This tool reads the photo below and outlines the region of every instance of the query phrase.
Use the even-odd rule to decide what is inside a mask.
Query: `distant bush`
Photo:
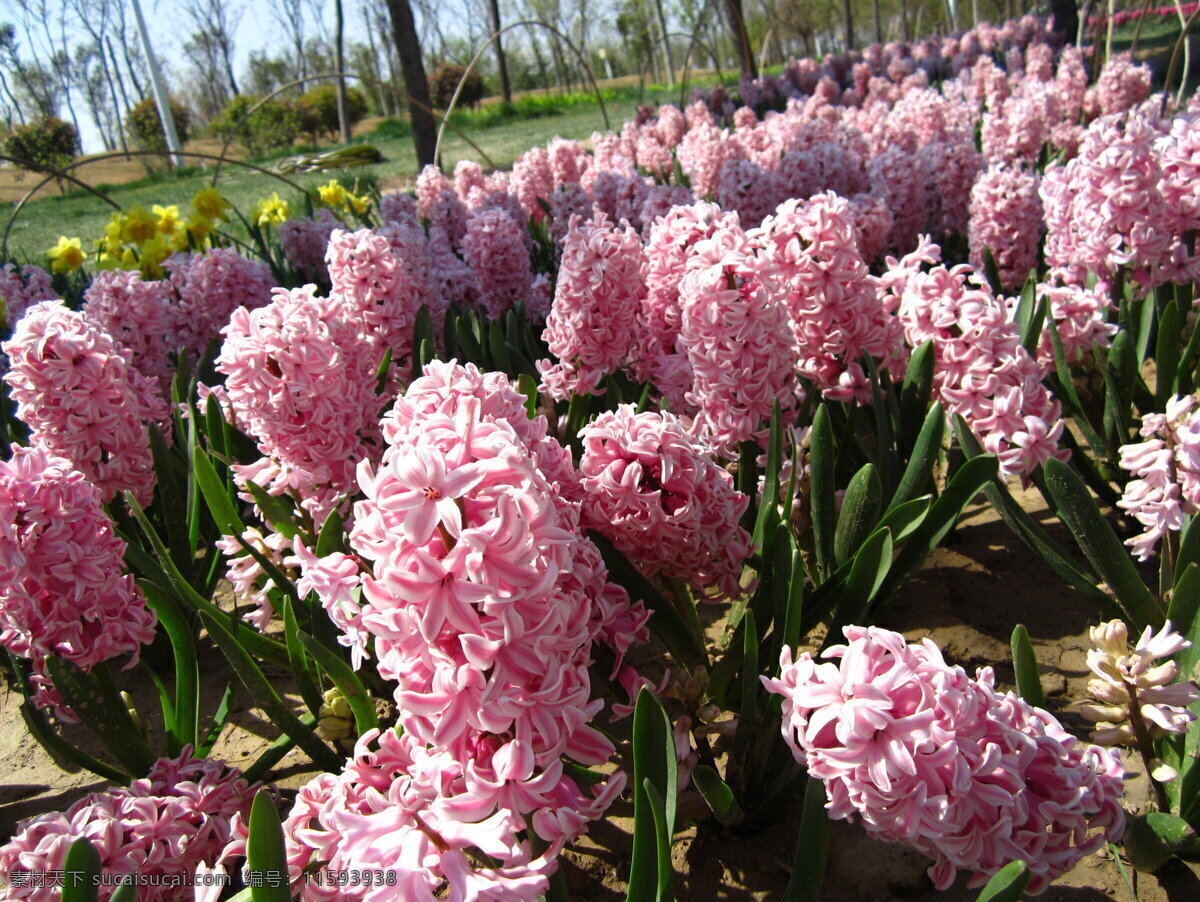
[[[372,130],[363,137],[370,141],[377,141],[383,139],[401,140],[411,138],[411,124],[406,120],[393,117],[388,117],[379,122]]]
[[[4,140],[3,146],[5,154],[16,159],[20,167],[34,171],[43,171],[48,168],[59,169],[70,163],[77,153],[79,142],[78,133],[73,125],[54,117],[47,117],[13,129]]]
[[[466,68],[455,64],[443,63],[436,68],[429,79],[430,96],[435,107],[443,109],[448,107],[454,95],[455,90],[466,72]],[[477,106],[484,95],[485,88],[483,78],[473,70],[467,78],[459,98],[459,104],[473,108]]]
[[[260,98],[247,95],[236,95],[226,106],[211,124],[214,133],[226,140],[235,140],[242,144],[251,156],[259,156],[272,149],[291,146],[301,132],[300,118],[293,104],[277,98],[268,99],[259,104]]]
[[[296,111],[301,131],[311,136],[315,143],[322,134],[332,139],[338,138],[340,129],[337,110],[336,86],[332,84],[323,84],[304,93],[296,103]],[[367,101],[356,87],[347,87],[346,94],[348,120],[351,127],[365,116],[367,109]]]
[[[134,143],[141,149],[159,151],[165,151],[167,147],[164,131],[156,104],[152,98],[146,98],[127,112],[125,119],[126,132]],[[189,141],[191,127],[191,112],[188,107],[171,99],[169,105],[177,134],[181,143]]]

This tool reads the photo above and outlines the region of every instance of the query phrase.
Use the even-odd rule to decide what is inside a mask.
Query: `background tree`
[[[409,99],[408,106],[414,143],[419,167],[435,163],[436,132],[430,106],[429,93],[419,39],[411,7],[408,0],[386,0],[391,20],[393,37],[399,56],[405,89]]]

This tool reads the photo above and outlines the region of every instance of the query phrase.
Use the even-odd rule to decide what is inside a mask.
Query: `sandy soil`
[[[1086,680],[1087,629],[1097,617],[1084,601],[1062,585],[1040,561],[1015,540],[986,504],[974,505],[944,547],[939,549],[884,613],[880,625],[901,631],[913,639],[929,636],[942,647],[948,659],[970,670],[991,664],[1002,687],[1012,686],[1008,641],[1013,626],[1020,621],[1029,627],[1051,710],[1080,736],[1087,728],[1070,707],[1083,696]],[[799,812],[794,810],[754,835],[740,835],[706,821],[690,822],[682,814],[673,852],[680,900],[769,900],[781,898],[788,879]],[[905,899],[915,902],[968,902],[977,896],[962,877],[948,892],[935,892],[925,872],[929,861],[903,847],[875,842],[857,825],[834,823],[824,898],[828,900]],[[65,774],[27,734],[11,695],[0,702],[0,759],[6,762],[4,783],[0,788],[0,835],[8,836],[18,818],[63,807],[101,785],[87,773]],[[1155,876],[1135,875],[1137,897],[1130,893],[1111,858],[1097,855],[1084,861],[1041,897],[1049,902],[1086,902],[1105,899],[1150,902],[1200,899],[1198,869],[1177,862]],[[573,899],[613,902],[623,899],[633,806],[624,798],[614,806],[609,817],[566,854],[564,867]],[[215,754],[235,764],[248,762],[276,734],[270,723],[242,703]],[[302,754],[285,759],[280,785],[293,789],[307,780],[308,770]],[[1146,800],[1146,784],[1132,758],[1127,808],[1139,808]],[[1021,503],[1054,532],[1060,529],[1043,508],[1040,496],[1034,491],[1022,493]],[[210,660],[214,697],[225,679],[219,660]],[[697,810],[695,797],[680,802],[681,812]],[[1069,537],[1056,535],[1070,548]]]

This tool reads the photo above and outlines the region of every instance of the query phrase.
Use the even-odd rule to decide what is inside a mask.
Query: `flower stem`
[[[1170,813],[1170,805],[1164,788],[1159,781],[1154,778],[1152,765],[1153,753],[1152,741],[1146,724],[1142,716],[1136,686],[1127,680],[1125,683],[1130,695],[1128,710],[1131,725],[1135,735],[1136,745],[1153,788],[1158,809],[1164,813]]]

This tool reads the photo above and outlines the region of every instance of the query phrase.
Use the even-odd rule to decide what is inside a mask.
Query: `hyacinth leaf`
[[[318,557],[324,557],[337,552],[346,552],[344,518],[334,509],[329,514],[322,525],[317,537],[315,553]]]
[[[277,739],[248,767],[244,769],[242,775],[248,784],[252,785],[263,780],[268,772],[278,764],[296,744],[295,740],[285,733]],[[305,714],[300,717],[300,723],[305,727],[311,729],[317,724],[317,718],[310,714]]]
[[[706,802],[719,822],[727,826],[735,825],[741,822],[745,816],[732,791],[711,766],[701,764],[695,767],[692,774],[692,782]]]
[[[189,471],[187,475],[186,488],[186,519],[188,535],[187,544],[192,551],[193,562],[199,545],[202,525],[200,493],[193,473]],[[190,460],[194,450],[198,445],[198,427],[199,415],[193,405],[187,422],[184,460]],[[215,399],[210,397],[209,401],[215,403]]]
[[[967,506],[984,486],[996,477],[999,463],[994,456],[984,455],[967,460],[949,481],[943,494],[933,501],[928,513],[898,555],[876,597],[875,604],[886,602],[899,587],[921,564],[936,546],[940,544]]]
[[[903,436],[911,436],[917,432],[926,413],[932,393],[933,380],[935,365],[935,352],[933,340],[929,339],[916,349],[910,358],[901,387],[901,428]]]
[[[633,600],[641,600],[652,613],[649,625],[675,658],[690,667],[707,666],[707,656],[702,642],[692,633],[687,624],[671,604],[645,576],[605,537],[593,531],[588,531],[588,536],[600,550],[611,580],[624,588]]]
[[[455,331],[457,344],[465,360],[462,362],[479,362],[483,356],[480,343],[473,333],[466,315],[460,315],[455,322]]]
[[[48,656],[46,660],[46,668],[53,684],[65,703],[96,736],[112,756],[133,776],[140,777],[148,772],[157,758],[134,723],[119,693],[111,682],[102,678],[106,671],[102,665],[98,665],[89,675],[73,663],[56,656]]]
[[[393,356],[392,349],[389,347],[384,350],[383,355],[376,369],[375,378],[375,394],[381,396],[386,394],[388,386],[390,369]]]
[[[818,571],[825,578],[834,570],[834,533],[836,520],[833,435],[827,407],[823,404],[816,409],[811,429],[810,462],[811,519]]]
[[[285,496],[273,496],[260,486],[248,480],[244,485],[254,500],[255,505],[261,510],[267,522],[273,530],[290,539],[300,536],[304,530],[296,517],[294,507],[285,500]]]
[[[1189,394],[1195,389],[1195,369],[1197,358],[1200,353],[1200,329],[1193,328],[1180,360],[1175,393],[1180,395]],[[1189,298],[1186,303],[1181,304],[1181,309],[1190,311],[1193,307]]]
[[[823,782],[809,775],[804,795],[802,815],[792,867],[792,873],[782,902],[820,902],[824,883],[829,843],[830,821],[825,809],[827,798]]]
[[[1151,340],[1154,334],[1155,323],[1157,316],[1157,291],[1149,299],[1131,302],[1131,307],[1134,316],[1139,317],[1139,324],[1136,336],[1137,346],[1137,357],[1139,364],[1144,363],[1151,352]]]
[[[61,768],[70,772],[76,772],[81,768],[90,771],[107,780],[122,784],[127,784],[132,776],[122,770],[82,752],[72,743],[67,742],[54,731],[43,712],[32,704],[28,699],[21,704],[20,711],[23,719],[31,734],[50,755]]]
[[[498,320],[492,320],[488,330],[488,338],[491,361],[494,367],[499,371],[512,375],[512,363],[501,325]]]
[[[893,542],[890,529],[884,528],[872,533],[855,556],[843,589],[838,600],[834,618],[827,633],[826,643],[840,642],[842,627],[847,625],[868,622],[868,612],[892,565]]]
[[[1182,531],[1175,562],[1176,582],[1180,580],[1188,565],[1193,563],[1200,564],[1200,517],[1192,516],[1187,519],[1187,523]],[[1176,620],[1172,617],[1172,622],[1178,625]]]
[[[100,854],[88,839],[81,837],[72,842],[66,854],[62,869],[61,902],[94,902],[98,899],[102,861]]]
[[[228,425],[224,418],[218,400],[213,394],[207,398],[205,414],[205,431],[208,439],[215,452],[229,458],[231,451],[227,439],[227,431]]]
[[[1036,660],[1027,629],[1023,624],[1018,624],[1011,634],[1010,645],[1018,694],[1026,701],[1036,707],[1046,709],[1046,703],[1042,685],[1038,673]]]
[[[538,402],[539,396],[536,380],[528,373],[521,373],[517,380],[517,391],[525,397],[525,409],[530,419],[534,419],[537,415]]]
[[[229,497],[225,483],[218,475],[208,454],[199,446],[193,450],[193,470],[199,487],[218,527],[227,536],[239,536],[244,532],[245,527],[233,502]]]
[[[1168,862],[1173,856],[1194,854],[1200,846],[1195,829],[1184,819],[1176,815],[1163,812],[1150,813],[1129,818],[1123,841],[1127,857],[1135,869],[1152,874]]]
[[[932,505],[932,495],[923,495],[888,510],[880,520],[877,528],[887,528],[891,530],[893,537],[893,542],[898,545],[919,528]]]
[[[1099,580],[1095,574],[1084,570],[1068,557],[1066,553],[1015,500],[1002,480],[997,479],[984,486],[985,496],[1006,524],[1021,540],[1047,563],[1059,578],[1089,598],[1105,616],[1118,616],[1119,612],[1111,597],[1097,587]],[[958,442],[967,457],[972,458],[983,454],[982,448],[962,417],[955,414],[954,428]]]
[[[138,902],[137,895],[137,889],[134,883],[129,883],[120,885],[109,898],[108,902]]]
[[[758,679],[760,638],[753,610],[748,610],[744,619],[741,678],[741,693],[738,722],[734,738],[732,757],[734,761],[741,762],[745,761],[745,753],[752,735],[756,732],[758,717],[757,699],[759,687]],[[744,771],[739,771],[737,777],[744,778]]]
[[[200,681],[194,631],[179,608],[166,592],[153,582],[142,579],[137,582],[149,606],[154,610],[170,641],[174,657],[175,688],[174,705],[174,726],[169,732],[172,754],[177,754],[184,745],[197,745],[199,726]]]
[[[657,697],[644,686],[640,691],[635,705],[632,730],[632,750],[634,766],[634,834],[627,902],[662,902],[673,898],[670,852],[674,828],[677,788],[677,764],[670,720]]]
[[[1012,861],[996,872],[983,888],[977,897],[976,902],[1019,902],[1021,895],[1031,876],[1028,866],[1024,861]]]
[[[191,572],[195,559],[195,546],[189,543],[189,532],[185,516],[187,509],[185,499],[180,486],[180,469],[177,465],[178,461],[171,453],[162,434],[153,423],[147,428],[157,482],[156,486],[162,519],[166,527],[169,546],[177,566],[185,573]],[[186,468],[183,475],[186,479]]]
[[[740,444],[736,476],[736,489],[750,500],[741,518],[741,526],[750,533],[754,532],[758,514],[758,490],[759,474],[757,461],[762,449],[756,441],[745,441]]]
[[[284,595],[278,600],[282,615],[286,647],[288,651],[290,669],[300,694],[312,714],[318,715],[323,702],[323,696],[317,684],[315,675],[300,639],[301,632],[298,625],[294,603],[290,597]]]
[[[434,342],[434,327],[431,313],[427,305],[422,305],[414,318],[412,340],[411,346],[414,350],[419,349],[423,341],[429,341],[432,346]],[[414,370],[414,378],[420,375],[420,370]]]
[[[1065,410],[1076,422],[1090,446],[1095,449],[1107,449],[1110,453],[1113,449],[1107,445],[1096,430],[1089,418],[1075,388],[1064,347],[1052,317],[1048,317],[1045,330],[1050,334],[1055,368],[1054,377],[1050,380],[1054,390],[1054,394]]]
[[[945,426],[945,415],[940,403],[936,403],[929,411],[918,435],[911,456],[888,508],[893,509],[923,493],[932,480],[934,467],[941,452]]]
[[[154,558],[139,549],[125,534],[117,533],[127,542],[126,559],[144,576],[164,589],[169,589],[181,607],[219,617],[225,616],[212,602],[200,595],[178,572],[160,538],[149,523],[133,495],[126,491],[125,498],[139,525],[154,549]],[[236,625],[238,641],[254,655],[285,667],[288,663],[285,645],[259,633],[248,625],[238,621]]]
[[[984,275],[993,292],[998,295],[1004,292],[1004,288],[1002,279],[993,253],[989,246],[984,246],[982,253]]]
[[[328,771],[340,771],[342,758],[330,749],[312,730],[303,724],[283,701],[253,659],[234,637],[219,617],[214,617],[206,611],[200,611],[200,616],[210,635],[227,657],[233,670],[250,693],[256,704],[321,768]]]
[[[1200,681],[1200,564],[1190,562],[1181,572],[1172,595],[1167,617],[1174,629],[1193,644],[1179,652],[1174,657],[1180,680]],[[1194,826],[1200,825],[1200,768],[1200,730],[1190,729],[1185,736],[1170,736],[1161,741],[1172,753],[1170,762],[1180,773],[1179,779],[1167,783],[1165,787],[1174,807]],[[1200,716],[1200,701],[1190,706],[1193,712]]]
[[[1167,304],[1160,317],[1157,345],[1155,353],[1156,375],[1156,400],[1161,408],[1173,394],[1176,384],[1180,358],[1179,337],[1180,333],[1179,308],[1173,300]]]
[[[771,586],[772,598],[772,616],[774,639],[770,653],[776,659],[781,648],[780,640],[786,642],[788,617],[793,617],[794,625],[798,625],[800,612],[791,613],[792,606],[802,604],[803,592],[803,578],[802,563],[798,556],[798,549],[790,529],[786,524],[779,524],[776,530],[776,537],[774,542]]]
[[[763,480],[762,494],[753,527],[752,536],[754,546],[762,551],[764,556],[771,552],[767,541],[768,537],[773,539],[776,525],[779,521],[779,478],[782,462],[782,435],[783,431],[780,405],[777,400],[773,406],[768,445],[766,467]]]
[[[363,683],[346,662],[335,653],[325,647],[312,637],[304,633],[299,633],[299,641],[335,685],[349,706],[354,717],[359,735],[379,726],[378,719],[373,701]]]
[[[871,385],[875,432],[875,461],[878,470],[877,475],[881,484],[882,497],[891,497],[899,478],[898,469],[898,456],[893,452],[897,445],[892,419],[890,415],[888,402],[894,402],[893,392],[889,389],[886,402],[880,386],[882,381],[874,360],[869,354],[864,354],[862,360],[863,366]],[[890,387],[890,376],[887,381]]]
[[[288,864],[282,824],[274,802],[267,790],[261,789],[256,793],[251,809],[247,845],[247,867],[250,874],[250,890],[252,902],[291,902]]]
[[[1162,613],[1143,582],[1121,542],[1100,512],[1084,484],[1069,466],[1051,457],[1044,465],[1045,483],[1061,519],[1088,559],[1112,592],[1128,623],[1136,630],[1162,623]]]
[[[218,703],[203,739],[198,745],[195,752],[196,757],[206,757],[218,739],[228,720],[232,709],[232,704],[235,692],[235,687],[233,683],[227,683],[220,696]]]
[[[1129,411],[1140,379],[1137,375],[1137,364],[1130,340],[1124,333],[1118,333],[1108,351],[1098,346],[1095,350],[1098,368],[1101,373],[1105,388],[1103,422],[1104,433],[1109,442],[1109,454],[1127,442],[1130,428]],[[1098,450],[1102,450],[1103,446],[1097,443],[1093,446]]]

